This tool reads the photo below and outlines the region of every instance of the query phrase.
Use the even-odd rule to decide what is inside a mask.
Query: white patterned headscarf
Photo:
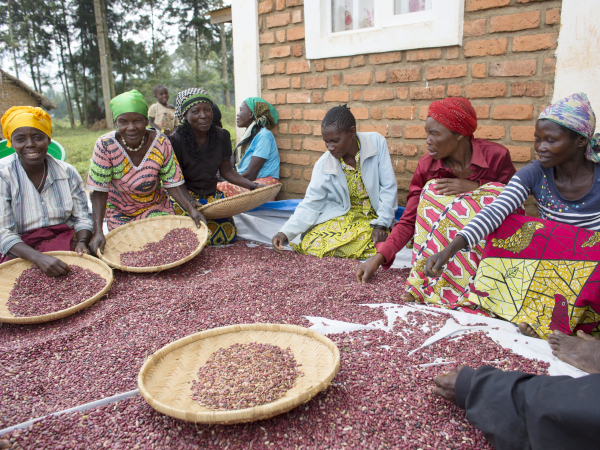
[[[196,94],[200,94],[207,95],[207,91],[201,88],[191,88],[181,91],[177,95],[175,105],[175,115],[179,122],[183,124],[184,116],[187,111],[182,108],[184,102],[191,96]]]

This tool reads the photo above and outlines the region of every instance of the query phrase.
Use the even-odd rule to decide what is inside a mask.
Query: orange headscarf
[[[11,136],[15,130],[21,127],[32,127],[40,130],[51,138],[52,130],[51,118],[48,113],[41,108],[28,106],[15,106],[6,111],[0,120],[2,131],[7,140],[7,146],[11,148]]]

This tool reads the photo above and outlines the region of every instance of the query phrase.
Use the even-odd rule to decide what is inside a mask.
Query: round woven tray
[[[339,370],[340,364],[340,355],[337,346],[328,338],[316,332],[299,326],[272,324],[242,324],[213,329],[194,334],[176,341],[162,348],[149,357],[143,365],[138,376],[138,385],[141,394],[151,407],[162,413],[185,421],[210,424],[233,424],[266,419],[288,411],[308,401],[319,392],[326,389]],[[293,387],[282,397],[274,402],[255,407],[238,410],[224,411],[216,411],[200,406],[198,402],[192,399],[191,381],[196,380],[198,371],[215,351],[228,347],[236,343],[249,343],[251,342],[267,343],[277,345],[283,349],[290,348],[304,375],[297,378]]]
[[[9,295],[14,286],[16,280],[21,274],[24,271],[34,264],[21,258],[11,260],[0,265],[0,322],[20,324],[31,324],[47,322],[59,319],[73,314],[90,306],[107,293],[111,286],[113,281],[113,276],[111,268],[98,259],[88,255],[79,256],[76,252],[58,251],[44,253],[59,259],[64,262],[70,265],[77,265],[83,268],[88,269],[99,275],[106,280],[106,284],[102,290],[93,296],[82,302],[69,308],[52,313],[37,316],[17,317],[12,314],[8,308],[8,303]]]
[[[201,222],[201,227],[197,228],[195,222],[190,217],[171,215],[143,219],[131,222],[114,229],[105,236],[106,244],[103,253],[98,250],[98,255],[100,259],[110,266],[123,271],[143,273],[167,270],[185,263],[199,254],[207,242],[209,231],[205,224]],[[120,257],[122,253],[141,250],[147,243],[160,241],[170,230],[183,227],[188,228],[197,234],[199,243],[195,251],[183,259],[164,265],[148,267],[133,267],[122,265]]]
[[[221,199],[203,206],[200,210],[207,219],[222,219],[246,212],[263,204],[275,197],[279,192],[282,185],[279,183],[251,191],[250,191],[227,198]]]

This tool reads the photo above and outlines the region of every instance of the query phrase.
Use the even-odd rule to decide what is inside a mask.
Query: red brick
[[[418,147],[413,144],[392,144],[388,147],[390,147],[390,154],[404,156],[416,156],[418,151]]]
[[[533,105],[529,104],[512,104],[508,105],[497,105],[494,109],[492,115],[492,119],[503,120],[531,120],[533,117]]]
[[[287,182],[286,185],[286,191],[294,194],[305,194],[306,192],[307,187],[305,184],[296,182]]]
[[[290,41],[298,40],[306,38],[305,37],[305,30],[304,26],[299,26],[301,27],[296,27],[288,29],[287,32],[287,39]]]
[[[304,150],[315,151],[323,152],[327,151],[327,149],[325,143],[321,140],[314,140],[304,139],[303,144],[303,146]]]
[[[474,110],[475,108],[477,118],[480,119],[485,119],[489,118],[491,106],[489,105],[473,105]]]
[[[505,136],[506,132],[504,126],[479,126],[473,135],[477,138],[496,140],[501,139]]]
[[[277,147],[278,149],[287,150],[291,150],[292,148],[292,141],[288,139],[283,139],[277,138],[276,141]]]
[[[267,27],[270,28],[284,26],[288,25],[291,21],[291,17],[290,13],[282,13],[284,14],[279,14],[270,16],[266,18]]]
[[[471,76],[475,78],[485,78],[486,74],[486,64],[484,63],[477,63],[471,65]]]
[[[380,134],[384,137],[387,137],[388,131],[388,126],[386,125],[365,125],[361,124],[360,127],[360,131],[363,132],[376,132]]]
[[[292,87],[296,89],[297,89],[301,88],[302,84],[302,80],[301,77],[293,77],[292,80]]]
[[[292,17],[292,22],[295,23],[299,23],[303,21],[303,10],[297,10],[293,12]]]
[[[270,75],[275,73],[275,65],[273,64],[265,64],[262,66],[262,70],[261,73],[264,75]]]
[[[547,87],[548,89],[547,83],[536,81],[530,81],[528,82],[519,82],[511,84],[511,96],[516,97],[526,96],[527,97],[542,97],[546,95]]]
[[[383,110],[381,107],[377,106],[378,107],[371,108],[371,115],[372,119],[377,120],[381,120],[383,116]]]
[[[500,38],[498,39],[494,39],[474,41],[467,42],[464,47],[464,53],[466,57],[484,56],[493,55],[501,55],[506,53],[508,44],[508,38]]]
[[[555,48],[557,35],[553,33],[549,33],[545,34],[541,34],[524,36],[514,36],[512,48],[513,52],[528,52]]]
[[[351,110],[352,113],[357,120],[365,120],[369,118],[368,109],[369,108],[363,107],[365,108],[357,107],[352,107]]]
[[[390,136],[393,137],[402,137],[403,133],[403,129],[401,125],[391,125],[390,128]]]
[[[331,76],[332,86],[339,86],[341,83],[342,79],[342,75],[340,74],[332,74]]]
[[[386,119],[404,119],[411,120],[416,117],[417,106],[393,106],[385,108],[385,113]]]
[[[425,138],[427,137],[425,129],[423,125],[409,125],[405,127],[404,132],[404,137],[408,139]]]
[[[396,88],[397,97],[400,99],[407,99],[409,94],[409,88],[407,87],[400,87]]]
[[[276,33],[277,39],[279,43],[282,43],[286,41],[286,31],[284,30],[278,30]]]
[[[388,53],[375,54],[369,55],[369,63],[374,65],[381,64],[393,63],[401,61],[401,52],[392,52]]]
[[[308,169],[305,169],[303,175],[303,179],[307,180],[305,181],[310,181],[311,179],[312,174],[312,170]]]
[[[290,86],[290,78],[267,78],[267,88],[271,90],[278,89],[282,89],[289,88]]]
[[[285,9],[285,0],[276,0],[276,8],[279,12],[280,11]]]
[[[277,98],[275,94],[264,94],[262,98],[263,98],[267,101],[272,104],[277,104]]]
[[[468,98],[483,98],[502,97],[506,96],[507,92],[507,88],[506,84],[502,83],[483,83],[479,84],[472,84],[465,86],[465,96]]]
[[[394,98],[394,93],[393,89],[382,89],[377,89],[364,90],[363,101],[371,101],[390,100]]]
[[[436,49],[420,50],[409,50],[407,53],[407,61],[421,61],[426,60],[437,59],[441,58],[441,49],[437,48]]]
[[[459,56],[459,47],[451,47],[446,49],[446,59],[457,59]]]
[[[312,103],[315,104],[321,104],[323,101],[323,97],[322,92],[313,92],[312,95]]]
[[[329,58],[325,60],[325,68],[329,70],[338,70],[345,69],[350,67],[350,58],[346,57],[342,58],[334,58],[336,59]]]
[[[280,170],[280,177],[283,178],[289,178],[291,175],[291,171],[289,168],[285,168],[281,167]]]
[[[314,125],[313,128],[313,135],[318,136],[322,136],[321,127],[320,125]]]
[[[344,75],[344,83],[347,85],[368,85],[372,83],[373,77],[373,72],[358,72],[360,73],[348,74]]]
[[[518,141],[534,141],[535,126],[512,126],[511,129],[511,140]]]
[[[463,35],[465,37],[472,37],[481,36],[485,34],[486,23],[486,19],[476,19],[478,20],[468,21],[464,22]]]
[[[258,4],[258,14],[262,14],[270,12],[274,10],[274,1],[272,0],[267,0]]]
[[[292,170],[293,176],[293,178],[298,180],[299,179],[301,178],[302,170],[303,169],[294,169]]]
[[[327,88],[327,76],[322,75],[324,76],[316,76],[312,77],[306,76],[304,79],[304,88],[307,89],[316,89]]]
[[[300,6],[304,4],[304,0],[286,0],[286,5],[287,7],[296,6]]]
[[[286,162],[290,164],[301,165],[309,165],[311,160],[311,159],[310,155],[300,154],[290,154],[286,155]],[[304,142],[306,143],[306,139]]]
[[[349,101],[350,97],[350,95],[348,91],[344,90],[330,90],[326,92],[325,91],[324,100],[326,102],[345,102]]]
[[[542,72],[545,74],[554,74],[555,72],[556,62],[556,58],[545,58],[543,61]]]
[[[303,55],[303,46],[299,44],[293,46],[293,56],[295,57],[299,57]]]
[[[313,120],[322,121],[325,116],[327,112],[327,110],[323,109],[306,109],[308,110],[304,110],[304,120]]]
[[[302,103],[310,103],[311,96],[311,92],[305,92],[301,93],[288,93],[287,96],[287,103],[293,103],[291,104]]]
[[[353,58],[353,67],[361,67],[365,65],[365,59],[364,55],[360,55]]]
[[[434,87],[416,87],[410,88],[410,97],[412,100],[427,99],[440,99],[445,97],[445,86],[436,86]]]
[[[427,106],[421,106],[419,109],[419,118],[422,120],[426,120],[428,113],[429,105],[425,105]]]
[[[531,160],[531,147],[516,146],[506,145],[506,147],[509,151],[512,161],[517,162],[526,162]]]
[[[393,159],[392,164],[394,172],[399,173],[403,173],[405,172],[406,164],[406,160],[400,159]]]
[[[298,151],[302,149],[302,147],[303,139],[301,138],[297,139],[293,139],[293,149]]]
[[[319,60],[315,61],[315,68],[317,72],[321,72],[325,70],[325,62],[322,60]]]
[[[269,58],[277,58],[290,56],[291,52],[291,50],[290,46],[282,46],[278,47],[270,48],[269,53]]]
[[[288,132],[289,124],[287,123],[281,123],[278,125],[279,131],[283,134],[287,134]],[[275,131],[274,130],[270,130],[274,133],[275,135]]]
[[[280,74],[282,74],[286,72],[286,62],[278,62],[276,66],[276,72]]]
[[[501,7],[509,5],[511,0],[466,0],[465,10],[469,12],[482,10],[494,8]]]
[[[418,161],[407,161],[407,165],[406,166],[408,171],[413,172],[415,171],[418,165]]]
[[[531,76],[535,75],[537,66],[537,60],[514,60],[512,61],[506,61],[490,63],[488,77],[521,76]]]
[[[307,60],[302,60],[300,61],[294,61],[288,62],[287,67],[287,73],[290,74],[296,74],[310,72],[310,66]]]
[[[387,71],[377,71],[375,76],[376,78],[376,82],[379,83],[383,83],[387,81]]]
[[[390,77],[389,82],[392,83],[419,81],[421,80],[421,68],[408,68],[406,69],[399,69],[390,71]]]
[[[278,93],[277,96],[277,104],[285,104],[286,102],[286,94],[284,93]]]
[[[451,97],[455,97],[462,96],[462,89],[463,89],[461,85],[452,84],[448,86],[447,96]]]
[[[431,66],[427,69],[427,80],[440,79],[456,78],[463,77],[467,75],[467,64],[462,64],[458,65],[453,65]]]
[[[278,108],[277,110],[279,114],[279,120],[288,120],[292,119],[292,109],[290,108]]]
[[[300,124],[294,123],[290,125],[290,134],[311,134],[312,132],[312,126],[307,124]]]
[[[361,90],[353,90],[352,95],[353,102],[354,101],[356,101],[361,100],[363,91]]]
[[[546,15],[545,20],[546,24],[551,25],[557,24],[560,23],[560,8],[554,8],[556,9],[551,9],[546,11]]]
[[[259,43],[262,44],[271,44],[275,43],[275,36],[274,32],[267,32],[269,33],[260,34],[259,37]]]
[[[405,179],[396,177],[397,182],[398,190],[403,190],[405,191],[409,189],[409,184],[410,186],[411,179]],[[403,201],[404,205],[406,205],[406,195],[405,195],[403,200],[399,199],[400,203],[401,202]]]
[[[517,31],[527,29],[538,28],[540,23],[540,18],[541,14],[539,10],[533,11],[516,14],[505,15],[492,17],[490,21],[490,26],[489,33],[498,32]]]

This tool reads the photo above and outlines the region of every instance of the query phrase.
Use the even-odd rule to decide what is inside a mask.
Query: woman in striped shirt
[[[536,124],[534,147],[539,159],[518,171],[502,193],[493,203],[481,210],[469,224],[463,228],[446,248],[428,258],[425,271],[427,277],[437,277],[456,254],[466,248],[472,247],[485,237],[487,242],[482,261],[475,278],[475,290],[469,299],[480,304],[482,308],[519,324],[520,331],[528,336],[547,338],[553,330],[568,334],[575,331],[598,332],[600,321],[600,272],[597,268],[600,256],[600,156],[596,153],[600,148],[600,135],[594,135],[596,119],[586,95],[580,92],[553,104],[541,113]],[[541,219],[512,215],[530,195],[534,195]]]

